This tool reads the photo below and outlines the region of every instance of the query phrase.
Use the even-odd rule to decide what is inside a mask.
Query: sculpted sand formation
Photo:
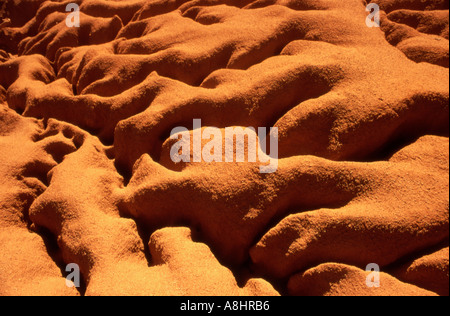
[[[448,295],[449,177],[449,83],[448,0],[374,0],[380,7],[380,28],[366,27],[366,0],[143,0],[115,1],[95,0],[61,1],[26,0],[5,2],[5,14],[0,16],[0,242],[0,294],[5,295],[398,295]],[[202,127],[215,127],[224,132],[227,127],[278,127],[280,157],[276,173],[260,174],[259,163],[172,162],[170,151],[176,140],[169,138],[173,128],[183,126],[192,132],[194,119],[201,119]],[[79,290],[65,287],[65,266],[71,262],[80,266],[83,283]],[[368,288],[366,266],[371,263],[381,266],[381,288]],[[67,27],[66,5],[75,2],[80,7],[80,27]]]

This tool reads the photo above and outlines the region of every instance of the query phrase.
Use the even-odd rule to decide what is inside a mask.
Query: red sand
[[[376,0],[381,8],[381,28],[367,28],[364,0],[139,0],[117,1],[93,0],[56,1],[24,0],[7,2],[0,20],[0,273],[0,295],[448,295],[449,281],[449,8],[446,0]],[[176,126],[191,128],[193,119],[202,119],[202,124],[223,129],[230,126],[278,127],[280,160],[277,173],[261,174],[257,163],[172,163],[170,132]],[[79,265],[84,283],[79,290],[66,287],[64,267],[71,262]],[[69,2],[81,5],[81,27],[67,28],[65,8]],[[365,266],[374,262],[382,268],[380,288],[367,288]]]

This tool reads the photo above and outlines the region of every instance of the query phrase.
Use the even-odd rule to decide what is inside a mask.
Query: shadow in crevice
[[[47,229],[43,227],[35,227],[35,231],[42,239],[45,245],[48,254],[60,270],[62,277],[66,278],[68,274],[66,270],[66,263],[64,262],[61,250],[58,245],[57,238]],[[80,287],[75,289],[81,294],[79,295],[83,296],[85,295],[87,286],[86,285],[84,277],[81,274],[80,281]]]
[[[393,272],[397,269],[405,265],[423,257],[426,256],[430,255],[447,247],[449,247],[449,237],[447,237],[442,241],[440,242],[435,245],[421,249],[418,250],[405,256],[391,264],[382,269],[386,272],[391,274]]]

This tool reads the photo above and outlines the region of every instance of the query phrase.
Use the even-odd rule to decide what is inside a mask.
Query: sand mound
[[[278,295],[448,295],[449,179],[449,85],[448,0],[377,0],[381,10],[381,28],[367,28],[364,0],[138,0],[116,1],[92,0],[61,1],[23,0],[1,2],[0,29],[0,242],[4,255],[0,260],[0,295]],[[192,141],[196,134],[194,119],[201,119],[203,129],[216,126],[214,138],[223,144],[227,127],[277,127],[279,156],[276,173],[260,173],[260,164],[249,160],[251,148],[245,147],[245,162],[172,162],[171,149],[176,141],[169,137],[173,128],[183,126]],[[78,291],[65,286],[65,266],[71,262],[79,265],[83,281]],[[368,288],[366,266],[373,263],[381,267],[381,288]],[[80,8],[80,27],[66,26],[66,4],[77,3]],[[225,148],[220,145],[216,158],[225,161]],[[211,151],[204,138],[199,149]]]
[[[294,275],[289,281],[289,292],[293,295],[330,296],[424,296],[435,296],[434,292],[427,291],[413,285],[400,282],[388,274],[381,274],[379,278],[384,280],[379,287],[368,287],[359,280],[370,278],[369,273],[359,269],[341,264],[328,263],[320,265],[301,274]]]

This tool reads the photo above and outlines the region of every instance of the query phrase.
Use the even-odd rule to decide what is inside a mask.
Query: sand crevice
[[[392,295],[448,295],[449,145],[448,0],[375,0],[381,9],[381,28],[366,27],[365,0],[131,0],[121,1],[87,0],[62,1],[22,0],[0,3],[0,52],[0,295],[10,295]],[[215,126],[223,140],[225,127],[278,127],[279,136],[279,159],[276,173],[261,174],[259,162],[248,162],[249,148],[245,147],[245,163],[175,163],[170,156],[172,128],[182,126],[193,139],[193,119],[201,119],[203,129]],[[78,291],[65,285],[65,264],[78,263],[84,283]],[[367,288],[365,266],[372,262],[382,267],[382,288]],[[81,11],[79,28],[66,27],[66,4],[77,3]]]

